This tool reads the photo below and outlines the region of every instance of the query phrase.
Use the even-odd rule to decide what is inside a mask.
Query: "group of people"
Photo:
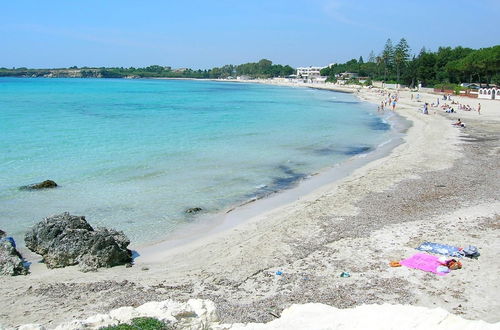
[[[457,108],[458,110],[469,111],[477,111],[479,115],[481,110],[481,105],[479,102],[476,109],[472,107],[469,105],[462,105],[461,103],[454,101],[451,102],[451,105],[447,103],[445,103],[440,106],[439,99],[440,98],[438,98],[436,103],[432,103],[431,102],[430,107],[434,108],[439,107],[447,113],[455,113],[457,112],[453,106],[454,105],[458,106]],[[425,103],[423,110],[423,112],[427,114],[429,105],[428,103]],[[448,95],[448,100],[450,100],[450,98]]]
[[[392,106],[392,111],[395,111],[396,106],[399,99],[399,95],[396,93],[392,94],[394,93],[380,91],[380,94],[382,94],[384,99],[382,100],[380,105],[377,110],[379,112],[384,112],[386,108],[391,108]]]
[[[480,115],[481,105],[479,102],[476,110],[468,105],[463,105],[459,103],[458,102],[459,109],[465,111],[477,111]]]
[[[463,105],[457,102],[452,102],[452,105],[458,105],[458,109],[460,110],[467,111],[477,111],[479,115],[480,113],[481,109],[481,105],[482,104],[478,103],[477,109],[475,109],[469,105]],[[447,113],[456,113],[455,109],[452,106],[445,103],[442,107],[443,110]]]
[[[477,111],[479,115],[481,110],[481,105],[479,102],[476,110],[469,105],[464,105],[452,99],[451,94],[443,94],[442,100],[450,102],[452,104],[445,103],[440,105],[440,97],[437,97],[435,104],[434,102],[430,104],[426,102],[420,110],[421,110],[423,114],[429,114],[430,108],[437,108],[439,107],[447,113],[455,113],[459,110],[468,111]],[[399,96],[397,92],[395,93],[388,92],[381,89],[377,92],[382,96],[382,100],[380,104],[377,108],[377,112],[384,112],[388,108],[390,109],[392,106],[392,111],[394,111],[399,100]],[[459,121],[459,122],[452,124],[457,126],[464,127],[463,123]],[[420,94],[416,93],[416,101],[420,103]],[[411,100],[414,100],[414,95],[415,94],[411,93]],[[459,106],[457,107],[459,108],[451,106],[453,105]]]
[[[460,110],[467,111],[477,111],[479,115],[480,113],[481,109],[481,105],[479,102],[477,109],[475,109],[469,105],[462,105],[461,103],[454,101],[452,101],[451,104],[454,105],[458,105],[458,109]]]

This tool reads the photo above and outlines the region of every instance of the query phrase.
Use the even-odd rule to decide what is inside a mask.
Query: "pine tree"
[[[410,48],[405,38],[402,38],[398,43],[395,48],[394,53],[394,62],[396,67],[397,75],[397,81],[399,84],[400,73],[402,68],[404,68],[408,61],[410,55],[409,52],[410,52]]]
[[[373,51],[374,50],[372,50],[369,55],[368,60],[368,62],[375,63],[376,60],[375,55]]]
[[[382,53],[382,57],[384,65],[384,81],[385,79],[386,81],[388,72],[390,73],[394,60],[394,48],[391,39],[389,38],[386,42],[384,49]]]

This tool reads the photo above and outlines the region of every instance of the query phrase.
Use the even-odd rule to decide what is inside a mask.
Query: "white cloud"
[[[354,25],[358,25],[357,23],[350,19],[345,15],[343,11],[343,7],[345,7],[345,3],[342,2],[338,0],[329,0],[324,3],[324,12],[330,17],[341,23],[349,24]]]

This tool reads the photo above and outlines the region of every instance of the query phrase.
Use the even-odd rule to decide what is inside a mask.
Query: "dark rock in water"
[[[327,156],[332,155],[337,153],[339,152],[335,149],[331,147],[324,147],[326,148],[322,148],[313,150],[314,153],[321,156]]]
[[[101,228],[94,229],[87,222],[84,216],[73,216],[66,212],[65,213],[45,218],[31,229],[25,236],[26,246],[32,251],[42,256],[48,268],[58,268],[78,264],[82,271],[93,271],[101,267],[110,267],[130,263],[132,260],[132,251],[126,248],[131,243],[123,232],[111,229]]]
[[[16,248],[13,238],[7,237],[4,231],[0,230],[0,275],[7,276],[24,275],[28,274],[28,268],[24,264],[23,259],[21,255]]]
[[[345,155],[352,156],[368,152],[369,150],[370,152],[372,148],[369,146],[353,146],[349,147],[343,152]]]
[[[55,188],[58,186],[57,183],[51,180],[46,180],[40,183],[32,184],[20,187],[20,189],[25,190],[35,190],[51,188]]]
[[[190,214],[201,212],[203,209],[199,207],[192,207],[194,208],[189,208],[184,212]]]

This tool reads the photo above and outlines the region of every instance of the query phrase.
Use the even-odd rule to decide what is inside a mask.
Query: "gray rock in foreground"
[[[87,222],[84,216],[73,216],[66,212],[61,214],[45,218],[26,233],[25,238],[26,246],[32,251],[42,256],[48,268],[59,268],[78,264],[82,271],[92,271],[102,267],[110,267],[130,263],[132,253],[127,247],[130,243],[129,239],[125,236],[123,232],[111,229],[101,228],[94,229]]]
[[[51,180],[45,180],[45,181],[38,183],[28,185],[19,187],[22,190],[37,190],[42,189],[55,188],[58,186],[57,183]]]
[[[12,240],[6,237],[5,233],[0,229],[0,275],[5,276],[25,275],[28,274],[28,268],[24,265],[23,260],[21,254],[17,250]]]

